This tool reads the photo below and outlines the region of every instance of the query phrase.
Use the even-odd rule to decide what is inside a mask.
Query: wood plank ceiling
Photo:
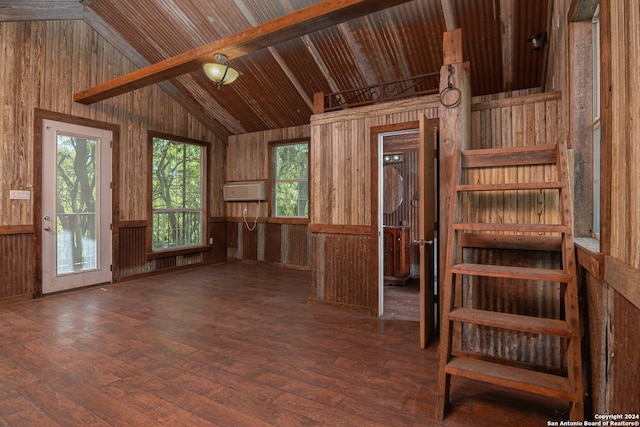
[[[543,86],[547,49],[534,51],[526,40],[537,31],[549,31],[552,2],[544,0],[534,2],[515,0],[415,0],[262,49],[228,61],[241,74],[237,81],[220,89],[207,79],[201,69],[159,83],[161,87],[222,138],[235,134],[307,124],[312,113],[314,93],[343,91],[439,71],[442,64],[442,33],[449,29],[462,27],[465,57],[470,63],[472,93],[478,95]],[[137,66],[141,68],[321,2],[317,0],[138,0],[79,0],[17,1],[0,1],[0,21],[48,19],[82,19],[118,48]]]

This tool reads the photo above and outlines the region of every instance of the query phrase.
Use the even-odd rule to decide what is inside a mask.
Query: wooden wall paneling
[[[310,267],[310,235],[307,225],[291,224],[286,224],[282,226],[283,234],[283,259],[286,265]]]
[[[557,131],[545,129],[550,126],[557,127],[558,108],[561,94],[556,92],[475,102],[472,106],[472,148],[489,148],[544,144],[557,141],[547,141],[548,135],[556,135]],[[531,282],[513,284],[505,280],[479,280],[466,283],[466,302],[473,307],[491,309],[514,313],[536,313],[541,312],[550,317],[559,317],[559,303],[558,286]],[[561,340],[541,335],[526,335],[489,328],[466,326],[463,332],[465,348],[491,355],[502,355],[520,362],[533,364],[554,370],[566,369],[566,361],[560,359],[557,349],[567,344]],[[468,207],[463,215],[474,221],[487,222],[513,222],[552,223],[558,221],[552,208],[558,201],[557,195],[540,192],[523,191],[515,194],[497,192],[467,195]],[[468,172],[469,182],[523,182],[535,180],[556,180],[556,167],[531,166],[527,167],[514,167],[498,172],[490,168]],[[528,258],[526,251],[509,251],[467,250],[469,259],[477,257],[488,263],[518,263],[524,265],[535,261]],[[560,261],[555,253],[548,253],[546,258],[534,260],[547,266],[556,264]],[[532,305],[532,301],[542,301],[537,305]]]
[[[250,260],[257,261],[259,258],[259,238],[258,238],[260,230],[264,228],[264,224],[258,224],[253,231],[249,231],[244,224],[240,224],[244,227],[242,230],[242,260]]]
[[[609,311],[608,297],[610,293],[603,281],[595,279],[586,269],[580,269],[581,288],[586,300],[586,310],[583,319],[585,336],[588,340],[588,364],[590,368],[587,372],[588,378],[585,389],[589,394],[593,413],[609,413],[607,399],[609,385],[608,366],[608,341],[610,333],[607,315]]]
[[[213,238],[213,244],[210,255],[210,260],[216,262],[226,261],[228,242],[227,233],[228,227],[226,221],[219,219],[210,219],[209,225],[210,237]]]
[[[593,81],[593,62],[592,23],[590,19],[586,21],[570,23],[569,36],[570,93],[568,97],[570,115],[568,146],[574,149],[574,182],[581,183],[593,183],[593,146],[591,142],[593,138],[593,85],[583,83]],[[573,192],[574,222],[574,234],[578,236],[592,236],[593,213],[593,192],[592,185],[574,185],[572,188]]]
[[[115,162],[120,166],[118,177],[121,184],[116,191],[119,204],[118,215],[113,222],[146,220],[146,132],[152,130],[206,141],[211,145],[210,158],[225,158],[225,141],[220,140],[203,124],[197,122],[180,106],[155,85],[90,106],[74,103],[71,98],[74,92],[135,69],[134,65],[86,24],[80,21],[4,22],[0,25],[0,60],[3,64],[0,73],[4,109],[0,115],[0,132],[3,136],[0,148],[0,225],[33,225],[39,201],[33,159],[40,161],[36,157],[35,111],[40,110],[63,116],[108,123],[120,129],[120,151]],[[9,189],[33,190],[31,202],[9,200]],[[210,172],[211,182],[221,182],[225,179],[223,163],[213,163]],[[224,203],[211,197],[211,212],[224,212]],[[120,252],[115,252],[114,261],[119,258]],[[144,268],[154,268],[152,262]],[[40,265],[33,267],[39,272]]]
[[[282,235],[283,229],[283,225],[278,223],[267,223],[265,226],[265,239],[264,260],[268,262],[277,263],[282,262],[282,250],[283,240]]]
[[[229,137],[226,162],[224,171],[225,181],[269,180],[269,142],[308,138],[310,134],[310,127],[306,125],[287,128],[262,131],[239,135],[233,135]],[[231,203],[225,203],[226,217],[242,217],[242,210],[247,207],[251,213],[256,205],[254,202],[245,203],[235,202]],[[268,189],[267,201],[261,203],[260,212],[261,217],[270,215],[270,189]]]
[[[611,368],[612,372],[610,377],[611,385],[611,392],[610,405],[607,409],[609,413],[632,414],[638,414],[638,396],[640,396],[640,364],[638,364],[638,356],[640,352],[640,342],[637,338],[640,330],[640,309],[617,292],[613,292],[612,298],[613,302],[613,310],[609,313],[612,317]]]
[[[633,42],[627,38],[628,30],[625,18],[625,11],[626,7],[622,2],[609,1],[611,16],[611,81],[616,83],[612,90],[612,115],[611,160],[612,164],[611,189],[611,256],[623,261],[627,256],[627,239],[632,233],[627,228],[626,216],[630,214],[628,203],[628,180],[629,174],[627,157],[629,144],[628,126],[626,114],[629,107],[627,98],[629,94],[627,67],[627,44]]]
[[[613,133],[612,106],[612,97],[613,91],[609,90],[612,80],[612,29],[610,0],[602,0],[600,10],[600,52],[601,56],[600,67],[600,107],[601,129],[601,177],[600,190],[601,194],[600,251],[604,254],[611,254],[611,219],[612,215],[611,208],[612,197],[611,192],[611,186],[613,170],[612,165],[612,137]]]
[[[628,135],[626,143],[628,168],[629,174],[628,178],[629,188],[629,207],[626,218],[629,232],[628,241],[628,249],[625,262],[635,268],[640,270],[640,248],[638,243],[640,239],[640,215],[638,207],[640,207],[640,172],[637,167],[640,162],[640,149],[638,142],[640,138],[640,125],[638,118],[638,111],[640,111],[640,78],[637,71],[640,67],[640,12],[637,4],[627,4],[628,11],[625,15],[630,42],[627,45],[628,64],[626,70],[629,81],[629,93],[628,104],[625,115],[628,128]]]
[[[33,233],[24,234],[20,234],[0,234],[0,304],[11,302],[22,299],[30,299],[34,297],[35,289],[34,261],[33,244]]]
[[[315,273],[312,279],[313,298],[323,301],[337,304],[365,308],[368,312],[370,308],[370,297],[369,292],[371,255],[369,250],[370,244],[370,235],[318,234],[313,234],[313,265],[315,269]]]
[[[179,257],[173,256],[168,256],[170,257],[162,258],[158,258],[154,260],[154,270],[158,271],[158,270],[175,268],[178,264],[177,259]]]
[[[142,224],[121,225],[119,229],[119,269],[120,277],[125,277],[150,272],[150,266],[147,262],[147,251],[145,238],[146,228],[146,221],[141,221]]]
[[[548,283],[533,281],[517,281],[502,279],[479,278],[474,282],[469,281],[464,305],[478,309],[558,319],[561,315],[559,292],[559,287]],[[566,361],[562,356],[563,352],[558,350],[566,346],[566,340],[545,335],[527,334],[487,327],[465,325],[463,347],[475,352],[507,358],[516,361],[539,366],[559,372],[566,369]],[[546,252],[532,258],[529,251],[522,250],[467,250],[467,259],[479,259],[482,264],[530,266],[538,266],[546,268],[559,268],[561,261],[556,253]]]
[[[342,115],[335,112],[311,116],[311,136],[312,141],[311,156],[314,160],[315,171],[311,186],[311,191],[315,201],[310,213],[311,224],[370,225],[372,220],[370,213],[371,195],[370,171],[371,165],[369,131],[370,127],[417,121],[419,111],[425,111],[429,118],[437,117],[437,97],[430,96],[407,101],[390,102],[376,106],[377,108],[366,107],[345,111]]]
[[[227,258],[241,259],[241,254],[239,249],[241,248],[240,241],[240,234],[239,229],[241,224],[236,222],[229,221],[227,224]]]
[[[341,114],[335,112],[311,116],[311,139],[319,143],[311,145],[315,168],[320,171],[313,174],[311,190],[315,203],[311,210],[311,228],[315,233],[329,226],[341,227],[370,226],[373,219],[366,216],[353,215],[365,198],[350,189],[359,175],[359,168],[370,171],[370,155],[365,149],[351,148],[346,151],[344,145],[349,144],[360,147],[360,141],[367,137],[360,132],[368,132],[371,126],[379,126],[416,120],[418,115],[410,108],[417,105],[413,99],[402,112],[396,111],[402,103],[390,103],[388,115],[384,107],[355,109]],[[473,127],[471,144],[475,148],[485,148],[525,144],[529,145],[546,143],[547,132],[556,134],[545,129],[549,124],[557,126],[558,106],[560,102],[560,93],[534,94],[521,97],[506,97],[502,99],[477,99],[472,108],[471,122]],[[519,215],[538,215],[527,208],[537,208],[545,203],[545,196],[530,193],[511,197],[495,194],[487,198],[477,200],[467,214],[489,221],[511,220]],[[316,271],[325,268],[331,269],[341,267],[317,258],[316,250],[320,247],[320,240],[326,246],[326,240],[315,239],[313,249],[314,280],[328,280],[328,275],[338,275],[337,271]],[[500,179],[524,179],[536,174],[542,178],[543,171],[516,168],[507,176]],[[438,117],[437,101],[423,99],[423,107],[429,117]],[[364,153],[367,159],[354,167],[353,160],[344,158],[357,153]],[[326,283],[314,283],[314,289],[324,296]],[[483,176],[496,172],[489,170],[478,174],[474,179],[483,180]],[[492,217],[486,216],[492,207],[498,207],[498,214]],[[366,182],[366,178],[358,178],[362,182]],[[546,114],[552,115],[547,122]]]
[[[209,162],[209,214],[214,218],[218,218],[227,217],[226,204],[223,200],[223,186],[226,181],[227,155],[227,150],[217,150],[215,146],[210,146],[208,150]],[[198,129],[199,127],[196,121],[191,119],[191,127]],[[206,140],[204,137],[199,139]]]

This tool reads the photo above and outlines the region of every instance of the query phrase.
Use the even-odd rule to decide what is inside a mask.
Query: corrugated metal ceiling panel
[[[234,59],[229,63],[242,74],[237,81],[219,90],[199,70],[172,80],[196,110],[202,111],[232,134],[308,123],[315,92],[343,91],[439,71],[442,63],[442,33],[446,30],[442,0],[416,0]],[[314,0],[221,0],[214,2],[206,0],[111,0],[93,2],[89,7],[128,42],[138,53],[152,64],[319,2]],[[525,40],[536,30],[547,30],[548,0],[529,2],[514,0],[449,0],[457,23],[462,27],[465,58],[471,62],[471,85],[474,96],[540,86],[545,51],[534,52]]]

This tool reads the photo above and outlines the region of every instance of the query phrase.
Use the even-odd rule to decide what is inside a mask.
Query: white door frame
[[[112,282],[111,264],[113,247],[112,224],[113,207],[112,186],[112,131],[107,129],[52,120],[44,118],[42,122],[42,168],[41,207],[40,230],[41,240],[42,290],[43,294],[102,283]],[[97,240],[99,244],[97,251],[98,256],[95,267],[78,272],[57,272],[57,246],[58,242],[57,223],[57,166],[51,159],[57,159],[57,134],[77,136],[86,136],[99,142],[96,154],[96,182],[99,197],[96,201]]]
[[[377,167],[378,171],[378,216],[377,214],[378,241],[378,316],[384,315],[384,231],[383,226],[384,210],[384,175],[383,171],[384,147],[384,138],[392,136],[419,133],[419,128],[408,129],[378,133],[378,163]]]

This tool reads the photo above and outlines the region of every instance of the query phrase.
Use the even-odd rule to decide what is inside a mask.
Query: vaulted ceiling
[[[321,30],[302,34],[231,59],[228,64],[240,71],[238,80],[219,89],[208,79],[200,68],[158,83],[167,92],[221,137],[267,129],[280,128],[309,123],[316,91],[330,93],[393,81],[439,71],[442,64],[442,33],[450,29],[462,28],[464,57],[470,64],[472,94],[478,95],[543,86],[547,49],[534,51],[526,40],[537,31],[549,31],[553,1],[489,0],[406,0],[401,4],[337,24],[327,22]],[[265,23],[322,2],[315,0],[72,0],[12,1],[0,2],[0,21],[47,19],[82,19],[123,52],[136,66],[143,68],[226,37],[237,35]]]

